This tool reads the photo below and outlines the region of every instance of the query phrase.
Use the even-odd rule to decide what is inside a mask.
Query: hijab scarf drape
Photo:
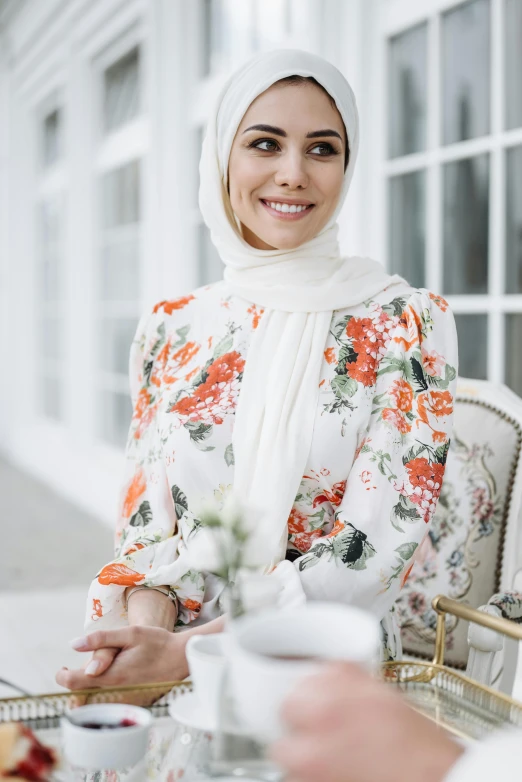
[[[388,276],[380,264],[366,258],[342,258],[339,251],[337,218],[349,188],[355,165],[359,143],[359,121],[354,95],[346,79],[332,64],[313,54],[297,50],[278,50],[256,56],[229,78],[221,90],[208,124],[201,157],[199,203],[202,214],[225,268],[224,277],[233,293],[266,309],[250,344],[234,423],[233,446],[235,461],[234,493],[243,505],[254,512],[257,520],[252,549],[266,568],[270,569],[285,557],[287,541],[287,523],[309,456],[318,399],[320,371],[333,310],[357,305],[400,279]],[[227,193],[228,160],[235,134],[247,109],[254,99],[280,79],[290,75],[312,76],[324,87],[335,102],[346,128],[350,153],[339,202],[328,224],[311,240],[292,250],[261,250],[253,248],[243,239]]]

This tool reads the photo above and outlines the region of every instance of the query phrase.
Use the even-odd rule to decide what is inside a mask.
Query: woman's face
[[[253,247],[265,250],[295,248],[316,236],[327,223],[335,209],[342,189],[345,166],[345,128],[339,113],[323,90],[312,83],[293,85],[276,83],[255,99],[245,114],[232,144],[228,174],[231,205],[242,226],[243,237]]]

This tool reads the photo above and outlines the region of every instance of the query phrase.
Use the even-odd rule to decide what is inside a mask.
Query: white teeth
[[[282,212],[287,212],[294,213],[303,211],[307,209],[307,205],[294,205],[296,204],[290,205],[285,203],[275,202],[268,202],[271,207],[276,210]]]

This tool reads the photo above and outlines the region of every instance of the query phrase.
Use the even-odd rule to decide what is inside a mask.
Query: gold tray
[[[487,733],[506,725],[522,727],[522,704],[510,697],[483,685],[444,665],[445,637],[445,614],[450,614],[501,633],[518,641],[522,640],[522,627],[511,621],[490,615],[440,595],[431,602],[437,614],[435,654],[432,662],[405,661],[384,663],[382,667],[383,678],[389,684],[398,687],[408,699],[412,707],[447,730],[463,739],[471,740],[483,738]]]
[[[58,727],[62,715],[71,708],[88,703],[131,703],[144,706],[150,710],[154,717],[162,717],[168,715],[168,702],[177,696],[192,691],[191,683],[187,681],[116,687],[114,688],[81,690],[70,692],[53,693],[0,699],[0,723],[9,722],[23,722],[33,729],[40,730]]]
[[[479,739],[489,732],[504,725],[522,726],[522,703],[481,684],[444,665],[445,633],[445,614],[449,613],[522,641],[522,628],[513,622],[489,615],[439,595],[433,601],[433,607],[438,613],[435,656],[432,662],[405,661],[384,663],[380,671],[385,682],[400,689],[408,699],[412,707],[455,735],[465,739]],[[57,727],[66,710],[82,703],[131,702],[147,706],[155,717],[167,716],[169,700],[191,690],[191,682],[185,681],[103,689],[96,689],[0,699],[0,722],[22,721],[32,728],[38,730]]]

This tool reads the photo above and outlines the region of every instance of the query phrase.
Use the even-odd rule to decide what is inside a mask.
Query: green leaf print
[[[397,297],[390,302],[382,306],[382,310],[386,313],[390,315],[398,317],[402,314],[407,303],[408,299],[404,297]]]
[[[347,374],[347,369],[346,365],[349,363],[353,363],[357,361],[357,354],[350,345],[343,345],[339,351],[338,362],[334,372],[338,375],[343,376]]]
[[[446,364],[445,369],[445,379],[448,383],[454,380],[455,380],[456,376],[457,376],[456,369],[450,365]]]
[[[335,324],[333,332],[337,340],[339,340],[341,336],[346,330],[347,325],[352,316],[348,315],[341,319]]]
[[[357,570],[364,570],[368,559],[376,555],[376,551],[372,544],[367,540],[367,535],[354,527],[351,523],[347,523],[344,531],[325,541],[321,540],[313,545],[309,555],[302,558],[299,564],[299,570],[302,571],[317,564],[320,558],[326,555],[330,559],[335,559],[350,569]]]
[[[172,485],[171,490],[172,498],[175,506],[175,510],[178,521],[188,510],[188,502],[185,493],[176,485]]]
[[[227,466],[232,466],[235,462],[234,458],[233,445],[231,442],[227,447],[226,447],[224,456]]]
[[[413,445],[408,452],[403,456],[402,460],[404,465],[409,463],[421,455],[426,448],[422,445],[417,447]]]
[[[414,379],[417,385],[417,391],[420,392],[428,390],[428,385],[426,381],[426,377],[422,366],[420,362],[413,356],[410,360]]]
[[[197,446],[199,450],[206,452],[214,450],[215,446],[204,446],[203,442],[211,436],[213,431],[213,425],[195,421],[188,421],[183,425],[188,431],[192,442]]]
[[[444,465],[446,464],[447,457],[450,445],[450,440],[448,442],[438,447],[435,451],[435,455],[437,463]]]
[[[410,543],[405,543],[401,545],[397,548],[395,550],[399,555],[403,561],[408,561],[413,555],[418,546],[417,542],[408,542]]]
[[[355,380],[345,375],[343,376],[338,376],[332,379],[331,383],[331,387],[335,395],[339,399],[352,398],[357,391],[358,384]]]
[[[397,504],[392,509],[390,519],[393,527],[399,532],[404,533],[404,531],[398,522],[415,523],[420,520],[417,508],[407,497],[401,495]]]
[[[214,360],[229,352],[233,345],[233,337],[228,333],[224,338],[219,341],[216,345],[213,352],[213,358]]]
[[[138,510],[131,518],[129,524],[134,527],[147,526],[152,520],[152,512],[149,501],[143,501],[140,505]]]
[[[190,330],[190,324],[189,324],[179,329],[176,329],[176,334],[178,335],[178,339],[172,346],[173,349],[177,349],[185,345],[187,336]]]

